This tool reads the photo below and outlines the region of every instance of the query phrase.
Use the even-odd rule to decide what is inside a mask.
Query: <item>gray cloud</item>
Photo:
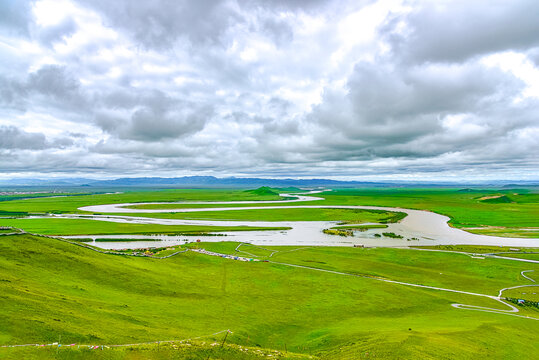
[[[146,108],[138,110],[133,114],[131,124],[119,137],[145,141],[150,140],[154,141],[166,138],[175,138],[199,131],[203,129],[206,122],[213,112],[212,107],[204,107],[191,110],[180,109],[176,111],[166,111],[159,109]]]
[[[478,55],[507,50],[522,50],[539,44],[539,22],[537,21],[536,2],[532,0],[517,0],[509,2],[501,0],[492,1],[482,0],[471,2],[460,1],[446,2],[424,2],[408,15],[405,19],[395,18],[389,23],[388,36],[394,52],[405,61],[420,62],[459,62]],[[406,23],[408,30],[404,32],[395,32],[393,26],[402,22]]]
[[[31,19],[31,11],[30,11],[33,1],[19,0],[5,0],[0,2],[0,29],[10,34],[29,36],[29,26]]]
[[[12,78],[5,77],[0,74],[0,105],[5,109],[9,108],[14,109],[20,111],[25,111],[26,107],[26,99],[28,92],[26,86],[22,83]]]
[[[137,93],[135,90],[133,95],[123,92],[115,92],[104,98],[105,104],[123,111],[102,111],[95,116],[95,123],[105,131],[122,139],[145,141],[156,141],[164,139],[183,137],[201,131],[207,122],[213,116],[214,111],[212,106],[193,103],[170,97],[159,91]]]
[[[535,48],[534,48],[527,52],[527,55],[533,63],[537,66],[539,66],[539,47]]]
[[[29,77],[27,87],[44,95],[59,98],[68,97],[78,92],[79,87],[79,83],[73,76],[66,71],[65,67],[54,65],[46,65],[34,73],[31,73]]]
[[[321,8],[329,2],[325,0],[305,1],[219,1],[205,0],[193,2],[186,0],[171,2],[167,0],[159,0],[143,4],[126,1],[117,1],[113,2],[100,0],[75,0],[81,4],[97,11],[104,15],[110,25],[125,30],[139,43],[148,48],[153,48],[162,50],[169,49],[179,42],[186,40],[194,47],[212,45],[224,46],[229,44],[232,40],[226,37],[227,31],[239,24],[246,23],[251,17],[262,16],[259,28],[268,33],[278,43],[288,40],[294,35],[287,21],[277,19],[275,15],[280,12],[291,11],[298,12],[302,11],[311,12]]]
[[[49,46],[56,42],[60,41],[76,32],[77,28],[77,24],[75,22],[72,18],[65,18],[59,23],[53,26],[49,26],[42,29],[38,29],[38,36],[41,42]]]
[[[14,126],[0,126],[0,149],[11,150],[40,150],[48,148],[63,148],[71,145],[74,143],[68,138],[59,138],[49,142],[43,133],[27,132],[22,130]]]
[[[43,134],[37,133],[29,133],[21,130],[13,126],[2,126],[0,129],[0,148],[5,149],[31,149],[35,150],[47,148],[47,143],[46,138]]]
[[[61,111],[72,110],[82,111],[87,105],[87,98],[81,92],[79,81],[64,66],[54,65],[45,65],[38,70],[29,74],[25,79],[20,79],[0,75],[0,92],[1,96],[0,103],[6,107],[26,112],[28,103],[39,104],[44,107],[60,109]]]
[[[77,0],[83,5],[96,10],[105,15],[108,23],[112,26],[124,29],[142,45],[149,48],[165,49],[170,47],[179,40],[183,38],[195,44],[200,42],[214,44],[219,42],[221,36],[229,26],[236,22],[242,21],[241,17],[228,2],[205,0],[193,2],[187,0],[171,2],[167,0],[163,0],[141,3],[136,3],[129,1],[97,1]]]

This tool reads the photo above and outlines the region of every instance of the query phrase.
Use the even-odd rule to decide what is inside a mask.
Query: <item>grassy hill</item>
[[[256,189],[250,190],[245,190],[245,192],[259,196],[278,196],[279,194],[277,191],[272,189],[272,188],[264,186]]]
[[[480,199],[481,202],[486,203],[497,204],[510,203],[514,202],[506,195],[498,195],[500,196],[495,196],[487,197]]]
[[[268,349],[334,359],[371,357],[436,359],[483,358],[525,359],[539,351],[536,334],[539,329],[539,322],[505,315],[455,309],[452,303],[499,307],[495,301],[475,296],[410,287],[373,280],[262,262],[241,262],[189,252],[164,260],[106,255],[49,238],[20,235],[0,237],[0,344],[49,343],[61,340],[62,344],[116,344],[188,338],[203,336],[206,345],[222,340],[223,336],[206,336],[224,329],[233,331],[226,343],[262,349]],[[378,276],[426,284],[438,284],[491,293],[508,284],[518,284],[527,281],[520,276],[521,264],[503,260],[486,259],[478,261],[459,254],[427,253],[409,250],[380,249],[328,248],[296,250],[284,247],[272,259],[279,261],[353,273],[369,272]],[[146,349],[103,351],[101,358],[164,358],[155,347]],[[39,358],[41,349],[0,349],[0,358]],[[72,350],[59,351],[60,358],[89,358],[98,354]],[[198,245],[234,249],[238,244],[218,243]],[[214,352],[209,358],[228,358]],[[178,351],[168,357],[183,358]],[[525,264],[526,269],[537,268],[535,264]],[[198,355],[184,355],[188,358],[204,358]],[[527,311],[537,317],[539,312]]]

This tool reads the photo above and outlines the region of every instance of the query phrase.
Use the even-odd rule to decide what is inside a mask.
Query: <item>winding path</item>
[[[472,305],[454,303],[450,305],[456,309],[469,310],[508,315],[537,321],[539,318],[532,317],[524,315],[518,315],[519,309],[513,305],[502,300],[502,294],[505,290],[524,287],[536,286],[538,285],[522,285],[506,288],[500,290],[498,296],[458,290],[425,285],[398,281],[374,276],[357,274],[319,268],[296,264],[292,264],[269,260],[268,262],[275,265],[285,266],[333,274],[374,280],[393,284],[439,291],[456,293],[487,298],[491,299],[500,303],[510,308],[505,310]],[[196,250],[199,253],[212,256],[217,256],[229,258],[233,258],[233,256],[212,252]],[[239,244],[235,251],[244,252],[238,249],[242,244]],[[273,252],[270,257],[274,254]]]

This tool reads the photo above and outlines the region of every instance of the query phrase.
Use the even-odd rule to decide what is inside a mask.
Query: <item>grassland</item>
[[[504,296],[509,297],[520,299],[524,299],[530,301],[539,302],[539,285],[536,286],[519,288],[515,289],[512,289],[504,291]]]
[[[180,190],[154,190],[108,194],[98,194],[64,197],[60,198],[56,197],[48,197],[32,199],[5,201],[0,203],[0,211],[39,213],[82,213],[77,209],[84,206],[117,203],[158,202],[191,201],[248,201],[271,200],[278,200],[283,199],[277,195],[271,194],[258,194],[250,191],[238,190],[230,190],[182,189]]]
[[[483,189],[422,189],[396,188],[398,189],[343,189],[325,193],[319,195],[326,199],[324,204],[389,206],[433,211],[450,217],[450,225],[475,233],[515,237],[524,237],[539,238],[539,195],[536,190],[514,189],[501,190]],[[502,194],[512,202],[486,202],[478,200],[485,196],[493,196]],[[529,231],[522,229],[537,228],[537,230]]]
[[[14,229],[0,229],[0,234],[4,234],[18,232],[18,230]]]
[[[211,211],[180,213],[158,213],[124,214],[135,216],[155,218],[186,219],[219,220],[271,221],[339,221],[343,223],[350,224],[376,222],[388,223],[398,221],[404,217],[405,213],[374,210],[321,208],[288,208],[284,209],[263,209],[223,211]]]
[[[520,271],[530,269],[537,269],[539,276],[539,264],[524,264],[514,261],[509,261],[497,259],[473,259],[466,255],[438,252],[427,252],[410,249],[376,248],[320,247],[260,247],[246,244],[238,249],[257,255],[262,259],[320,268],[328,270],[385,278],[401,281],[407,281],[425,285],[457,289],[464,291],[474,291],[492,295],[497,295],[499,289],[510,286],[530,284],[529,280],[520,275]],[[210,251],[233,254],[238,244],[233,242],[204,243],[204,248]],[[275,252],[270,258],[271,252]]]
[[[464,230],[478,234],[494,236],[505,237],[533,238],[539,238],[539,228],[529,229],[498,227],[486,226],[482,228],[472,227],[460,227]]]
[[[168,360],[173,359],[205,360],[212,359],[228,360],[279,359],[285,360],[292,359],[313,359],[308,355],[255,347],[251,347],[232,344],[222,344],[222,339],[213,339],[209,341],[198,340],[180,341],[169,343],[150,344],[122,347],[107,347],[92,349],[85,347],[79,348],[78,346],[71,348],[53,346],[38,348],[13,348],[5,351],[6,355],[14,359],[36,360],[49,359],[146,359]]]
[[[484,253],[509,253],[517,249],[520,251],[534,253],[539,252],[539,248],[521,248],[498,246],[487,246],[465,245],[438,245],[434,246],[415,246],[415,248],[419,248],[436,250],[455,251],[460,252],[475,253],[479,254]]]
[[[539,254],[538,252],[530,253],[532,252],[529,252],[525,253],[514,253],[500,254],[500,255],[505,257],[516,258],[534,260],[539,261]]]
[[[389,227],[387,225],[379,224],[371,224],[369,225],[345,225],[332,227],[332,229],[354,230],[361,231],[366,231],[372,229],[381,229]]]
[[[87,195],[90,193],[53,193],[45,192],[43,193],[14,194],[4,195],[0,195],[0,202],[5,201],[10,201],[24,199],[43,198],[48,197],[71,196],[83,195]]]
[[[23,229],[28,232],[49,235],[93,235],[116,234],[179,234],[202,233],[233,231],[276,230],[286,230],[286,227],[264,227],[242,226],[209,226],[187,225],[167,225],[149,224],[121,223],[91,220],[81,219],[43,218],[31,219],[0,219],[1,226],[11,226]]]
[[[0,305],[3,315],[0,319],[0,344],[47,343],[62,339],[62,343],[113,344],[188,338],[228,329],[234,331],[226,343],[313,355],[320,358],[395,358],[450,359],[481,358],[525,359],[539,351],[536,334],[539,329],[539,322],[505,315],[455,309],[449,304],[456,303],[493,307],[501,306],[492,300],[475,296],[417,288],[265,262],[241,262],[189,252],[163,260],[106,255],[52,239],[20,235],[0,237]],[[464,255],[393,249],[317,248],[278,247],[258,249],[246,247],[250,251],[260,251],[260,256],[274,252],[273,261],[387,278],[430,285],[494,294],[499,288],[527,283],[520,275],[523,265],[514,261],[495,259],[476,260]],[[104,351],[101,356],[136,359],[162,356],[154,349]],[[0,357],[19,358],[47,354],[43,349],[0,349]],[[233,253],[238,244],[232,243],[191,244],[214,251]],[[61,350],[60,358],[91,358],[95,352]],[[539,311],[524,308],[522,314],[539,317]],[[209,348],[204,346],[190,358],[204,358],[200,354]],[[538,269],[536,264],[525,264],[526,269]],[[208,342],[221,341],[223,336],[210,338]],[[222,355],[216,352],[212,357],[218,358]]]

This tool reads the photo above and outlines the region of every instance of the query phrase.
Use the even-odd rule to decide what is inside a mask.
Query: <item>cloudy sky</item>
[[[308,177],[423,180],[539,179],[539,25],[536,0],[440,1],[314,1],[286,0],[264,1],[159,0],[143,1],[118,0],[0,0],[0,177],[84,176],[89,177],[213,175],[217,176]]]

